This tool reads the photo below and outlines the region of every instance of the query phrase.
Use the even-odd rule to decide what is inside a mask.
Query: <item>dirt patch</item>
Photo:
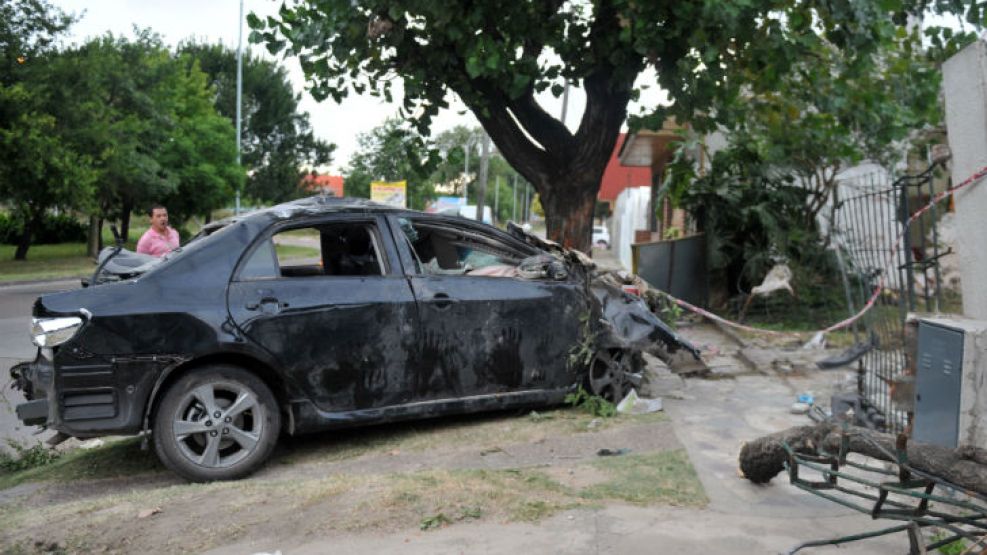
[[[706,499],[667,419],[662,416],[619,417],[601,423],[570,409],[535,416],[467,418],[410,427],[382,427],[362,436],[355,433],[290,442],[270,465],[252,478],[238,482],[201,485],[179,483],[166,472],[136,477],[48,483],[39,488],[21,488],[21,495],[0,506],[0,544],[25,553],[49,551],[53,544],[65,552],[196,552],[244,541],[278,538],[283,546],[298,545],[329,533],[431,529],[469,521],[535,521],[565,509],[608,502],[700,504]],[[686,488],[635,490],[632,480],[653,479],[656,473],[670,473]],[[603,449],[630,449],[627,455],[600,458],[596,453]]]
[[[546,475],[563,486],[575,490],[580,490],[606,482],[609,477],[607,473],[600,469],[592,466],[584,465],[569,467],[553,467],[545,470]]]

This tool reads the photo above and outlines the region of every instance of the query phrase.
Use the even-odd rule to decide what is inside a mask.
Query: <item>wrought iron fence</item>
[[[862,308],[880,283],[882,290],[875,305],[852,329],[859,349],[865,353],[858,361],[858,394],[868,402],[855,408],[867,412],[862,421],[888,433],[904,431],[909,423],[908,407],[897,404],[893,394],[896,386],[909,380],[904,338],[906,317],[911,310],[938,311],[942,303],[940,257],[949,252],[941,249],[937,225],[939,215],[936,206],[906,229],[910,214],[927,204],[936,192],[935,165],[920,174],[903,176],[893,181],[888,174],[874,173],[841,181],[834,192],[834,202],[830,220],[830,233],[840,265],[849,313],[853,313]]]

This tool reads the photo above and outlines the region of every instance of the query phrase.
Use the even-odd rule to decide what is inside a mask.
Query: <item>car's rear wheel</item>
[[[154,444],[158,456],[167,467],[187,479],[198,482],[241,478],[257,470],[267,459],[275,446],[280,430],[280,414],[274,394],[257,376],[240,368],[229,366],[212,366],[194,371],[181,378],[166,391],[156,413],[154,425]]]

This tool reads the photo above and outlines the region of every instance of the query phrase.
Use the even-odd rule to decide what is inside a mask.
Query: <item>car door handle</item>
[[[432,304],[438,309],[446,309],[456,302],[456,299],[451,298],[448,294],[444,293],[436,293],[431,299]]]
[[[277,298],[268,296],[262,298],[258,301],[251,301],[246,303],[245,306],[246,309],[251,311],[256,310],[266,305],[276,305],[277,308],[280,309],[282,305]]]

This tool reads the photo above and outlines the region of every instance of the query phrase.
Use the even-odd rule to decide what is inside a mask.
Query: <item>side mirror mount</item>
[[[110,230],[114,238],[115,244],[117,247],[121,247],[125,244],[115,224],[110,224]]]

